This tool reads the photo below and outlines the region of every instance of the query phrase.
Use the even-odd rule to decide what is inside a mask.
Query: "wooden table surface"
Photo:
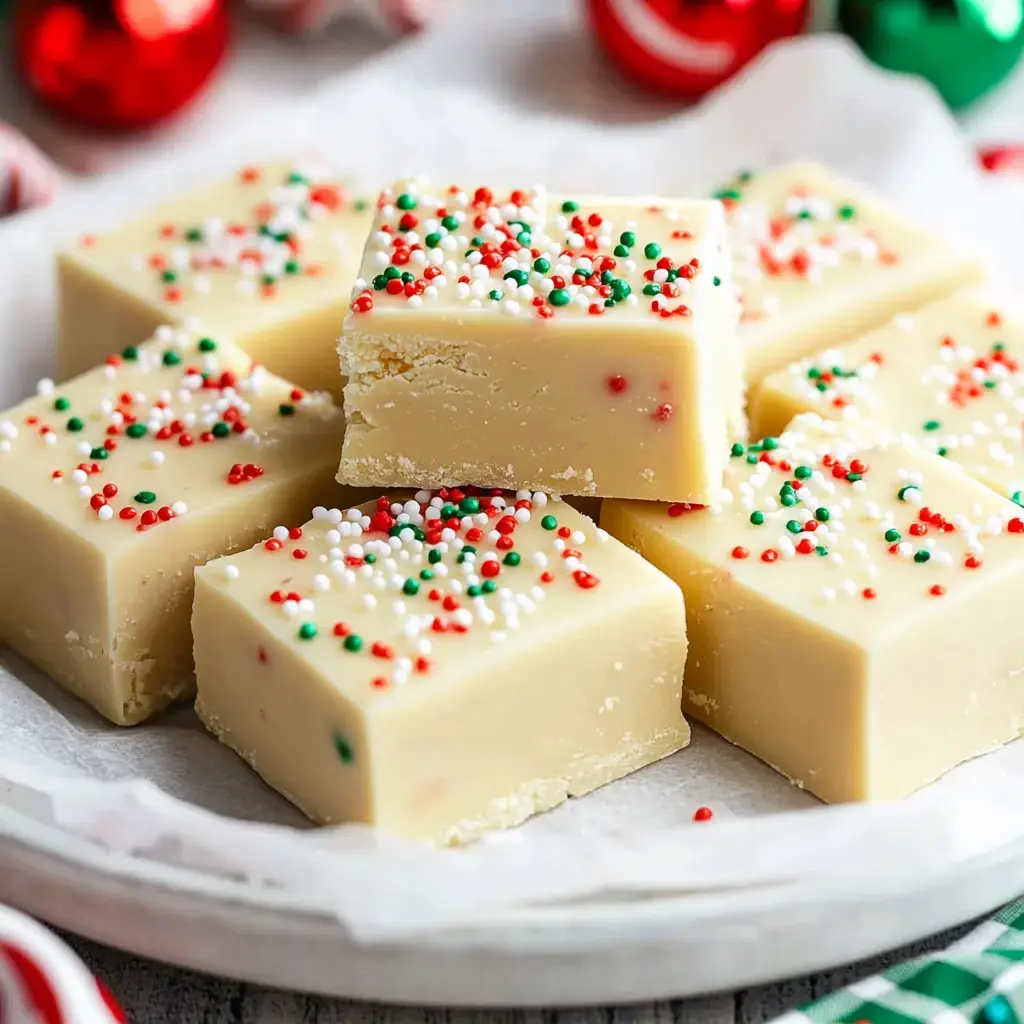
[[[965,926],[877,958],[822,973],[723,995],[618,1008],[598,1008],[567,1010],[489,1011],[426,1009],[363,1004],[265,989],[248,984],[222,980],[144,960],[71,936],[64,936],[118,999],[132,1024],[371,1024],[757,1024],[902,960],[947,946],[974,925]]]

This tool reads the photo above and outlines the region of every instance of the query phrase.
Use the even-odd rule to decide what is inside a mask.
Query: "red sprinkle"
[[[929,590],[929,594],[937,597],[942,596],[946,593],[946,589],[943,585],[935,584]]]
[[[620,394],[626,391],[628,387],[628,381],[623,375],[612,375],[607,380],[607,388],[613,393]]]
[[[693,820],[698,822],[707,821],[713,817],[713,813],[712,809],[706,806],[700,806],[693,815]]]
[[[573,581],[582,589],[594,589],[600,582],[599,578],[590,573],[583,570],[577,570],[573,572]]]
[[[703,509],[707,506],[698,503],[683,502],[670,504],[667,511],[670,517],[677,517],[689,512]]]
[[[748,549],[742,546],[737,546],[732,549],[731,554],[732,557],[739,560],[746,559],[750,553]]]

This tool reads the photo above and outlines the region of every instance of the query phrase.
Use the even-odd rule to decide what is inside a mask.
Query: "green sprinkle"
[[[261,279],[261,283],[266,286],[271,286],[275,284],[277,279],[275,275],[268,274],[264,274]]]
[[[918,491],[917,487],[913,485],[907,485],[900,488],[897,493],[898,500],[903,501],[907,500],[906,494],[910,491]]]
[[[713,192],[713,198],[720,200],[739,200],[741,196],[739,191],[735,189],[721,189]]]
[[[798,479],[802,480],[810,478],[813,473],[811,467],[804,465],[798,465],[794,471],[794,476]]]
[[[397,266],[389,265],[383,272],[383,276],[386,281],[401,277],[401,272]]]
[[[388,532],[389,536],[394,537],[401,537],[403,533],[407,531],[411,532],[414,539],[422,541],[425,537],[424,531],[410,522],[395,524]]]
[[[824,381],[820,380],[815,383],[816,389],[820,392],[824,392],[828,390],[828,384]]]
[[[998,383],[994,380],[987,380],[983,382],[983,387],[989,390],[995,389]]]
[[[208,337],[204,337],[199,340],[197,344],[198,351],[202,353],[207,353],[215,351],[217,347],[216,341]]]
[[[475,237],[471,239],[471,244],[476,247],[482,246],[483,242],[483,238],[479,236],[475,236]]]
[[[550,262],[545,257],[538,257],[533,264],[533,269],[540,274],[545,274],[550,270],[551,266]]]
[[[519,269],[511,270],[504,275],[503,280],[513,280],[519,287],[527,284],[529,279],[527,272]]]
[[[425,236],[424,241],[427,247],[434,248],[441,244],[442,237],[438,232],[430,232]]]
[[[721,285],[721,278],[718,276],[713,276],[713,284],[716,288]]]
[[[787,507],[791,507],[797,504],[798,500],[795,494],[792,491],[783,493],[780,497],[781,504]]]
[[[611,282],[612,297],[616,302],[625,300],[631,293],[631,286],[625,279],[617,278]]]
[[[737,180],[741,183],[747,183],[754,177],[753,172],[747,170],[743,170],[737,173]]]
[[[298,184],[305,183],[306,179],[299,171],[291,171],[286,180],[288,184]]]
[[[466,593],[469,598],[475,598],[481,596],[482,592],[482,589],[480,585],[472,585],[466,588]]]
[[[786,523],[786,530],[793,534],[800,534],[803,530],[803,526],[798,520],[791,520]]]
[[[813,215],[810,210],[802,209],[797,214],[797,219],[806,220],[813,219]]]
[[[930,560],[930,553],[926,550],[920,550],[914,553],[914,559],[915,563],[922,564]]]
[[[885,530],[884,539],[889,543],[898,543],[901,539],[901,533],[897,530],[893,528]]]
[[[300,269],[299,263],[293,260],[289,260],[284,265],[284,272],[289,275],[294,275],[298,273]]]
[[[441,221],[441,226],[445,228],[448,231],[453,231],[458,227],[459,221],[454,215],[448,214],[443,217]]]
[[[632,248],[636,243],[636,237],[634,232],[630,231],[625,231],[620,234],[619,242],[624,246]]]
[[[944,446],[939,446],[936,450],[936,454],[942,457],[946,457],[948,454],[948,449]]]
[[[771,451],[777,449],[779,445],[779,442],[777,438],[772,436],[768,436],[763,439],[762,444],[764,451]]]
[[[843,205],[837,210],[838,216],[842,219],[850,219],[854,217],[856,213],[856,211],[854,207],[850,205]]]
[[[374,290],[381,291],[385,289],[387,284],[387,278],[383,275],[377,275],[372,279],[372,283]]]
[[[103,447],[95,447],[91,449],[90,455],[90,459],[102,461],[109,457],[109,453],[107,449]]]
[[[648,242],[644,248],[644,254],[646,259],[651,260],[656,260],[662,255],[662,247],[656,242]]]
[[[828,553],[828,549],[825,547],[820,545],[815,547],[815,552],[820,556],[826,556]]]
[[[924,431],[934,431],[939,429],[941,425],[940,421],[932,419],[924,422],[923,427]]]
[[[185,234],[185,240],[189,242],[200,242],[203,238],[202,229],[193,227],[187,230]]]
[[[759,456],[754,453],[748,453],[746,457],[746,463],[752,465],[756,465],[759,461]]]
[[[426,581],[433,579],[434,575],[433,571],[425,567],[419,574],[421,580]]]
[[[495,581],[490,579],[484,581],[481,588],[484,593],[489,594],[493,593],[497,590],[497,585]]]
[[[419,593],[420,584],[415,578],[407,578],[404,583],[402,589],[405,594],[409,596],[414,596]]]
[[[363,641],[360,635],[355,634],[351,634],[344,638],[343,647],[347,650],[354,653],[360,651],[363,646]]]
[[[335,732],[333,738],[335,749],[338,756],[341,761],[346,764],[352,763],[354,759],[354,753],[351,746],[341,733]]]
[[[125,432],[128,437],[134,439],[138,439],[143,437],[147,434],[148,430],[145,424],[139,423],[133,423],[126,428]]]
[[[613,250],[613,255],[620,258],[627,258],[630,256],[631,252],[630,248],[621,244],[617,244]]]
[[[400,280],[405,284],[413,283],[416,280],[415,275],[408,271],[404,271],[400,276]]]
[[[763,525],[765,521],[765,514],[761,511],[755,511],[750,514],[749,520],[752,525],[759,526]]]
[[[442,520],[446,520],[455,516],[459,509],[453,504],[449,502],[444,504],[441,508],[440,512]]]
[[[550,531],[557,529],[557,520],[555,516],[550,514],[544,516],[541,520],[541,525],[543,529]]]
[[[1014,492],[1011,496],[1011,500],[1018,505],[1024,507],[1024,492],[1019,490]]]
[[[739,457],[744,455],[746,450],[743,444],[737,442],[732,444],[730,452],[732,458]]]
[[[54,402],[54,409],[59,412],[63,412],[70,408],[71,403],[66,397],[58,397]]]
[[[500,290],[494,289],[489,292],[488,295],[489,298],[494,301],[499,301],[503,298],[503,294]]]
[[[295,415],[295,409],[294,405],[287,403],[281,403],[278,410],[281,417],[289,417]]]
[[[156,494],[152,491],[144,490],[135,494],[134,499],[137,502],[141,504],[152,504],[156,502],[157,498]]]
[[[1005,351],[1005,344],[1001,342],[996,342],[998,343],[994,343],[992,347],[994,352],[1000,352]]]
[[[644,285],[642,291],[644,295],[653,296],[660,294],[661,290],[661,286],[657,283],[649,282]]]
[[[443,558],[442,552],[436,548],[429,550],[428,557],[428,562],[431,564],[437,564],[441,562]]]
[[[503,559],[503,563],[508,566],[517,566],[520,564],[521,558],[520,554],[514,551],[509,551]]]
[[[847,482],[853,483],[862,480],[863,476],[862,474],[853,472],[848,472],[845,478]]]
[[[181,355],[176,351],[172,350],[168,350],[163,353],[162,360],[164,366],[178,366],[181,362]]]
[[[816,367],[812,367],[807,370],[807,375],[809,379],[816,380],[821,377],[821,372],[820,368]]]
[[[820,507],[815,510],[815,519],[820,522],[829,522],[831,514],[830,511],[827,507]]]
[[[370,201],[363,197],[359,197],[353,202],[353,207],[356,212],[362,212],[370,208]]]
[[[571,200],[567,200],[562,203],[561,209],[563,213],[571,213],[576,211],[580,208],[577,202]]]
[[[414,209],[417,205],[417,201],[415,197],[407,193],[401,193],[396,200],[396,206],[401,210],[406,211]]]
[[[554,306],[566,306],[570,300],[568,291],[563,288],[554,288],[549,295],[549,301]]]
[[[139,355],[137,346],[129,346],[123,349],[121,354],[123,359],[127,361],[136,361]]]
[[[67,430],[71,432],[79,432],[84,429],[84,423],[82,419],[78,417],[72,417],[66,422]]]
[[[177,280],[178,276],[176,272],[172,270],[166,270],[162,272],[161,277],[162,281],[166,283],[172,283]]]
[[[372,553],[367,553],[364,557],[364,561],[368,564],[374,564],[377,559],[376,555]]]
[[[317,628],[314,623],[306,622],[300,626],[298,633],[299,638],[306,640],[310,640],[316,637],[318,632]]]
[[[516,237],[517,243],[524,247],[529,247],[532,243],[532,236],[529,231],[523,230]]]
[[[215,437],[220,438],[227,437],[231,431],[229,424],[223,421],[219,421],[212,425],[211,431]]]
[[[460,510],[466,514],[474,514],[480,512],[480,501],[475,497],[470,496],[462,499],[459,506]]]

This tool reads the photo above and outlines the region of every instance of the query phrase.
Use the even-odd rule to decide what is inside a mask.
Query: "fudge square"
[[[253,544],[279,523],[300,523],[311,503],[337,491],[332,478],[344,417],[325,395],[307,395],[259,368],[235,347],[165,326],[153,339],[109,359],[104,365],[58,387],[42,381],[37,395],[0,417],[0,553],[10,583],[0,591],[0,641],[5,641],[116,724],[133,724],[194,690],[189,625],[195,564]]]
[[[757,175],[745,173],[715,194],[726,206],[737,287],[742,308],[739,334],[744,354],[748,384],[753,388],[763,377],[812,352],[844,342],[900,313],[949,294],[960,286],[982,282],[987,272],[977,258],[895,213],[864,190],[813,164],[799,163]]]
[[[743,429],[741,367],[735,337],[736,304],[732,292],[721,205],[709,201],[554,198],[539,190],[497,194],[488,188],[433,187],[420,180],[407,180],[382,193],[340,346],[348,427],[338,479],[346,483],[384,486],[459,485],[534,489],[567,494],[703,501],[721,479],[725,441]]]
[[[826,417],[869,421],[907,435],[926,448],[959,464],[970,474],[1020,504],[1024,504],[1024,373],[1019,362],[1024,356],[1024,319],[1002,308],[993,294],[973,289],[903,316],[843,347],[820,353],[767,378],[756,394],[750,414],[759,436],[777,433],[796,414],[810,410]]]
[[[247,166],[231,177],[166,201],[115,231],[83,238],[58,255],[60,373],[66,378],[99,364],[109,352],[132,344],[164,324],[186,325],[192,319],[217,338],[233,340],[267,368],[302,386],[341,394],[335,348],[371,217],[370,204],[351,196],[344,184],[322,167],[300,161]]]
[[[680,708],[687,635],[682,595],[673,582],[569,506],[538,492],[503,495],[420,491],[407,500],[387,496],[345,512],[318,508],[301,533],[281,531],[261,546],[198,568],[193,622],[199,715],[209,728],[250,763],[265,779],[318,823],[368,822],[392,834],[444,843],[463,842],[490,828],[507,827],[640,768],[687,745],[690,733]]]
[[[854,438],[849,427],[805,414],[786,434],[735,450],[721,495],[709,509],[614,501],[604,503],[603,525],[679,582],[686,595],[690,657],[684,688],[684,709],[827,802],[903,797],[963,761],[1014,739],[1024,726],[1024,636],[1019,627],[1019,595],[1024,582],[1024,524],[1020,509],[934,454],[881,433]]]

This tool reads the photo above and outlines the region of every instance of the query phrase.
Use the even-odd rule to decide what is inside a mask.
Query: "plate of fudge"
[[[260,127],[187,169],[148,169],[77,189],[54,208],[0,229],[8,267],[0,309],[27,324],[31,345],[14,340],[0,423],[0,642],[0,898],[95,938],[213,972],[357,997],[466,1004],[607,1002],[708,991],[853,959],[981,913],[1024,888],[1024,645],[1017,601],[1024,585],[1023,318],[990,280],[993,250],[1011,274],[1024,269],[1001,244],[1024,211],[980,181],[963,143],[930,93],[866,67],[840,43],[784,46],[697,114],[652,128],[581,134],[448,93],[390,151],[317,161],[304,153],[389,79],[386,67],[325,91],[270,144]],[[822,78],[821,93],[793,101],[784,150],[754,130],[734,150],[714,140],[808,67]],[[838,136],[800,127],[851,95],[870,113],[860,131],[877,173]],[[671,186],[656,155],[704,144],[709,182]],[[575,156],[579,188],[519,150],[524,128]],[[455,145],[488,120],[508,148],[508,167]],[[1004,230],[967,236],[999,210]],[[442,122],[454,144],[430,150]],[[900,156],[881,150],[904,132]],[[422,151],[423,174],[402,171]]]

